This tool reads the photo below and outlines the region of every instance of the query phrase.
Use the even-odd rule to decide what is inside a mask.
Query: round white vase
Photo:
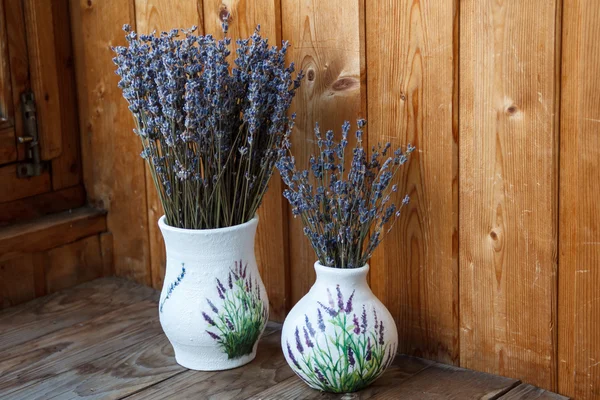
[[[164,215],[158,222],[165,241],[167,261],[165,277],[159,303],[160,323],[174,350],[177,363],[189,369],[206,371],[231,369],[246,364],[255,358],[257,345],[268,320],[268,301],[266,291],[258,271],[254,250],[254,245],[258,216],[243,224],[225,228],[200,230],[176,228],[166,225]]]
[[[282,330],[281,344],[286,360],[295,373],[312,388],[324,391],[338,393],[355,392],[367,386],[380,376],[394,359],[398,344],[398,337],[395,323],[390,313],[371,291],[366,279],[369,268],[368,264],[360,268],[352,269],[341,269],[322,266],[318,261],[315,265],[317,280],[308,293],[293,308],[285,320]]]

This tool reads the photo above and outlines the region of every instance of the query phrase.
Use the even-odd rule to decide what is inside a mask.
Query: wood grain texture
[[[305,384],[301,379],[295,376],[284,381],[252,397],[253,400],[276,400],[283,399],[290,400],[329,399],[331,400],[343,398],[345,400],[363,400],[372,398],[376,395],[385,391],[391,387],[400,385],[410,377],[429,367],[433,362],[411,357],[399,356],[380,378],[370,386],[356,393],[350,393],[343,395],[327,393],[312,389]]]
[[[90,361],[90,357],[99,358],[109,354],[123,350],[130,346],[153,337],[162,332],[157,317],[157,305],[155,301],[149,301],[145,300],[63,330],[52,335],[5,350],[0,361],[0,369],[4,372],[0,378],[0,391],[5,396],[31,385],[37,385],[48,377],[75,368]]]
[[[84,322],[146,299],[158,300],[158,293],[151,289],[120,278],[110,277],[95,280],[24,304],[4,310],[0,312],[0,352],[18,345]]]
[[[57,157],[61,154],[62,148],[61,100],[60,96],[55,46],[52,0],[24,0],[23,4],[27,37],[27,47],[29,58],[31,88],[35,95],[38,133],[40,144],[40,154],[42,160],[49,160]]]
[[[29,57],[27,49],[27,44],[23,6],[23,1],[17,1],[3,0],[6,19],[6,29],[7,33],[13,102],[15,119],[14,118],[15,137],[23,136],[23,125],[21,101],[21,94],[25,91],[31,90],[29,71]],[[25,157],[25,145],[21,144],[16,147],[17,153],[17,158],[22,161]]]
[[[512,399],[564,399],[546,391],[526,385],[516,387],[518,380],[443,365],[417,358],[400,356],[378,381],[360,392],[341,395],[325,393],[311,389],[295,376],[283,357],[280,346],[281,324],[269,323],[259,344],[256,359],[242,367],[224,371],[191,371],[177,365],[170,344],[158,325],[157,300],[160,292],[121,279],[111,278],[97,280],[0,313],[0,346],[7,340],[13,343],[0,349],[0,388],[4,399],[46,399],[51,398],[72,399],[167,399],[199,398],[206,399],[377,399],[497,399],[504,395]],[[13,342],[19,332],[27,338],[21,342]],[[58,325],[53,331],[54,321]]]
[[[60,103],[59,103],[61,127],[61,155],[52,160],[52,184],[53,190],[58,190],[76,185],[82,182],[81,154],[77,96],[77,92],[70,25],[69,0],[52,0],[53,25],[55,44],[55,52],[57,79]]]
[[[294,374],[285,361],[280,346],[280,331],[278,330],[274,333],[264,336],[259,343],[255,360],[243,367],[231,370],[218,372],[194,371],[190,370],[140,392],[132,396],[130,400],[140,399],[151,400],[157,400],[176,397],[185,398],[226,399],[246,399],[290,377]]]
[[[139,390],[160,382],[186,370],[175,362],[173,348],[164,334],[159,334],[119,351],[91,361],[87,361],[78,367],[50,377],[37,385],[31,385],[16,391],[5,397],[6,400],[37,399],[41,400],[53,398],[94,399],[121,399]]]
[[[0,163],[2,164],[11,162],[17,159],[16,141],[15,134],[15,128],[12,126],[6,124],[3,128],[0,122]]]
[[[4,0],[0,1],[0,127],[12,126],[14,122],[14,111],[12,93],[10,68],[8,48],[8,40],[6,28],[6,14],[4,10]],[[3,163],[7,160],[0,159]]]
[[[361,41],[364,37],[362,21],[363,1],[328,0],[324,1],[310,0],[282,0],[283,39],[292,43],[288,53],[289,60],[295,62],[297,67],[305,72],[306,76],[297,92],[290,111],[297,115],[294,133],[292,135],[292,149],[298,168],[305,169],[309,167],[309,156],[318,152],[314,134],[315,122],[319,122],[322,132],[331,129],[335,131],[337,141],[341,135],[341,126],[345,120],[350,121],[355,131],[357,118],[364,117],[364,64],[361,54]],[[290,279],[291,283],[291,305],[295,304],[307,292],[314,282],[315,274],[313,266],[317,256],[303,233],[301,220],[293,217],[290,209],[286,217],[289,223]]]
[[[598,199],[600,192],[600,102],[598,77],[600,73],[600,2],[580,0],[565,2],[563,10],[560,151],[560,209],[559,304],[558,371],[559,377],[558,392],[578,399],[600,399],[600,297],[599,293],[600,277],[600,206]]]
[[[397,399],[410,400],[447,399],[473,400],[480,399],[494,399],[505,393],[518,384],[518,380],[468,370],[448,365],[436,364],[427,368],[401,384],[373,397],[373,400],[393,400]]]
[[[460,251],[460,364],[465,367],[517,378],[547,389],[556,387],[557,207],[557,155],[554,150],[557,138],[554,116],[556,101],[555,69],[556,1],[479,1],[468,0],[460,2]]]
[[[0,227],[11,223],[20,222],[67,210],[81,207],[85,205],[86,201],[85,188],[81,185],[80,185],[56,191],[48,192],[1,204],[0,207]]]
[[[122,45],[126,42],[121,27],[126,23],[135,25],[133,0],[112,0],[108,1],[86,0],[70,0],[71,24],[77,76],[79,109],[85,186],[91,203],[109,212],[107,219],[108,229],[114,236],[115,274],[146,284],[151,284],[150,258],[148,240],[148,221],[144,165],[140,155],[140,143],[133,131],[134,123],[121,92],[117,86],[118,80],[112,60],[113,54],[111,46]]]
[[[103,263],[99,235],[95,235],[58,247],[54,248],[47,252],[44,258],[44,272],[47,293],[53,293],[103,276]]]
[[[7,30],[7,15],[4,5],[4,0],[0,0],[0,5],[0,164],[12,162],[17,159],[16,141],[14,125],[15,119],[12,89],[10,62],[9,45]]]
[[[258,212],[259,218],[256,242],[256,254],[259,271],[267,289],[270,308],[270,319],[282,322],[290,305],[289,288],[287,221],[287,206],[282,196],[282,183],[279,174],[275,172],[269,184],[269,189]],[[281,46],[281,24],[282,20],[280,0],[204,0],[203,4],[204,28],[206,34],[212,34],[218,38],[222,37],[221,20],[229,12],[230,18],[228,36],[234,40],[241,37],[249,37],[254,31],[257,25],[261,25],[261,35],[269,39],[269,44]],[[232,53],[235,54],[235,43],[232,43]]]
[[[51,179],[48,171],[44,171],[41,175],[27,178],[17,178],[17,164],[11,164],[0,167],[0,182],[2,182],[2,189],[0,192],[0,208],[2,203],[16,201],[27,197],[34,196],[51,191]]]
[[[36,265],[39,260],[34,254],[17,255],[12,258],[0,260],[0,309],[10,307],[33,299],[40,294],[39,288],[43,285],[43,275],[40,279],[40,266]]]
[[[187,0],[175,2],[167,0],[135,0],[136,24],[138,31],[142,33],[168,31],[174,28],[183,28],[188,29],[194,25],[198,26],[201,22],[200,14],[202,4],[202,0]],[[166,266],[166,257],[164,241],[157,222],[164,212],[157,193],[154,184],[149,168],[145,165],[145,176],[147,196],[148,229],[152,286],[157,289],[162,289]]]
[[[568,398],[527,384],[521,384],[510,391],[501,397],[499,398],[502,400],[568,400]]]
[[[368,132],[370,145],[391,142],[394,148],[411,143],[418,149],[399,173],[399,194],[394,200],[399,204],[406,193],[412,200],[371,261],[371,284],[375,294],[383,301],[395,317],[398,327],[400,342],[399,352],[453,364],[459,363],[458,322],[458,258],[457,137],[453,127],[454,109],[453,101],[457,87],[454,82],[455,22],[457,3],[453,0],[435,2],[411,1],[389,1],[367,2],[366,13]]]
[[[105,212],[90,208],[82,208],[74,210],[51,215],[34,220],[22,223],[0,228],[0,259],[5,259],[16,253],[25,252],[31,253],[50,249],[96,234],[106,231],[106,216]]]

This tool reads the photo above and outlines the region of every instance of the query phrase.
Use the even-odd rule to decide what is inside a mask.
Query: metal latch
[[[23,178],[41,175],[45,168],[45,163],[40,160],[40,150],[37,125],[37,118],[34,92],[28,91],[21,94],[21,101],[23,120],[23,129],[24,135],[17,138],[19,143],[26,145],[26,161],[17,165],[17,177]]]

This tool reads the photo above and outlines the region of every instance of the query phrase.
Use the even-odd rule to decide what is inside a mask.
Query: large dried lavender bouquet
[[[165,212],[167,225],[190,229],[220,228],[244,223],[254,217],[264,195],[276,161],[282,156],[292,128],[294,116],[287,117],[287,111],[303,76],[301,72],[293,77],[294,65],[285,66],[286,41],[281,48],[271,47],[259,34],[259,26],[251,38],[238,40],[234,65],[229,64],[231,38],[216,40],[210,35],[203,36],[194,34],[196,28],[159,34],[139,35],[124,26],[129,47],[116,47],[114,60],[120,80],[119,85],[136,122],[136,131],[143,144],[142,158],[146,159]]]
[[[406,163],[409,155],[415,148],[409,144],[405,152],[399,148],[392,152],[390,143],[372,148],[371,157],[367,155],[362,139],[365,120],[359,119],[356,134],[357,143],[352,154],[350,169],[346,172],[345,162],[350,124],[347,120],[342,127],[342,140],[338,143],[334,142],[334,131],[327,131],[323,137],[317,124],[314,130],[320,152],[317,157],[310,156],[310,170],[296,170],[294,156],[284,156],[276,164],[288,189],[284,190],[284,195],[290,202],[293,215],[301,217],[304,227],[304,231],[316,253],[320,263],[325,266],[340,268],[359,268],[364,266],[374,251],[400,214],[400,210],[410,199],[406,195],[398,208],[391,200],[392,193],[397,191],[397,185],[392,183],[400,167]]]

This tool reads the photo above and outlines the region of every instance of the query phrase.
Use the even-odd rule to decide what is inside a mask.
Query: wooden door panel
[[[23,122],[20,95],[24,92],[30,90],[29,75],[29,63],[27,51],[27,45],[25,33],[22,1],[4,0],[0,0],[0,3],[4,2],[4,19],[6,26],[6,33],[8,52],[8,57],[10,68],[10,79],[12,91],[12,102],[15,116],[14,121],[14,136],[18,137],[23,135]],[[15,142],[17,151],[16,155],[18,160],[24,160],[26,157],[26,148],[24,144],[19,144]]]
[[[17,164],[10,164],[0,167],[0,209],[3,205],[2,203],[8,202],[51,191],[51,181],[49,171],[44,171],[41,175],[28,178],[17,178]]]
[[[41,149],[41,160],[48,160],[58,157],[62,150],[62,134],[59,91],[52,9],[52,0],[24,0],[24,10],[27,44],[29,59],[31,87],[35,96],[38,119],[38,132]]]
[[[8,163],[15,161],[17,157],[14,124],[14,110],[11,83],[10,65],[8,54],[8,43],[4,8],[2,0],[0,0],[0,164]]]

